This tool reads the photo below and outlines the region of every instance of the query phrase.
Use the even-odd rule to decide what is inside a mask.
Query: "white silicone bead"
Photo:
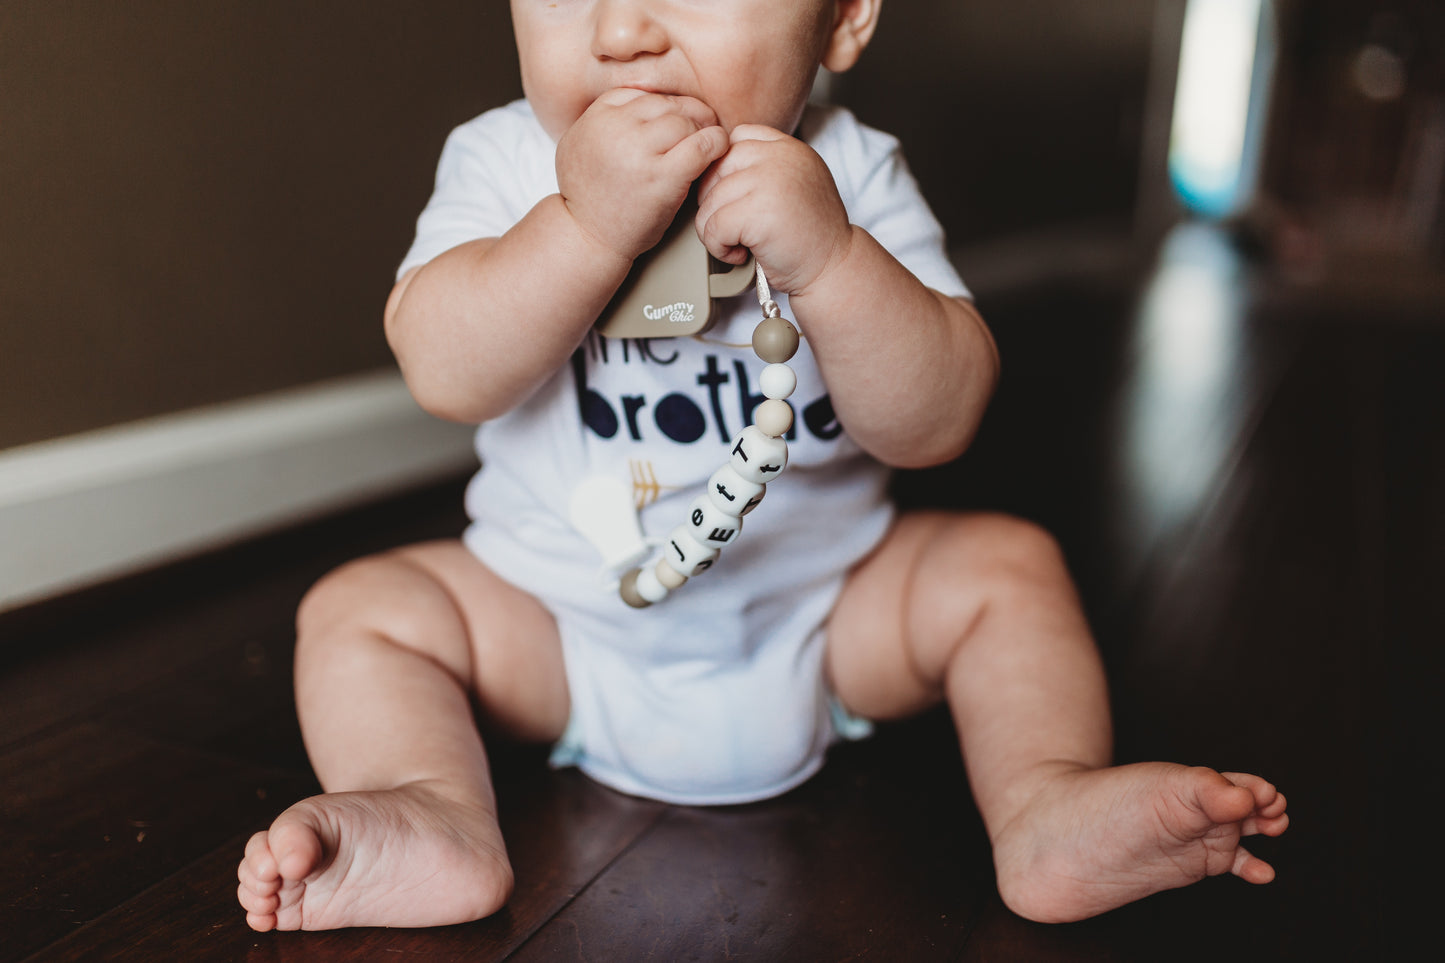
[[[786,364],[774,363],[766,366],[760,374],[759,379],[760,388],[766,398],[782,400],[788,398],[796,388],[797,378],[795,371]]]
[[[757,494],[747,501],[740,515],[747,516],[763,499],[766,492],[765,485]]]
[[[718,549],[703,544],[693,537],[687,524],[674,529],[670,535],[668,543],[664,546],[664,557],[669,565],[681,574],[690,577],[697,575],[710,567],[719,555]],[[639,576],[639,592],[641,593],[642,576]],[[644,572],[656,577],[651,571],[644,568]]]
[[[638,573],[635,585],[638,595],[649,602],[654,603],[660,602],[668,596],[669,592],[668,588],[662,584],[652,566],[645,566]]]
[[[747,512],[763,494],[765,485],[745,479],[727,463],[715,473],[708,480],[707,495],[714,505],[726,514],[734,516],[741,516]]]
[[[754,412],[754,424],[766,435],[776,438],[783,436],[792,426],[794,418],[792,409],[787,402],[779,399],[768,399],[758,405]]]
[[[731,452],[731,466],[741,477],[758,484],[766,484],[781,473],[786,468],[788,455],[787,444],[780,438],[770,437],[755,426],[748,426],[734,440]]]
[[[686,525],[692,535],[703,545],[721,548],[729,544],[740,532],[742,525],[741,518],[724,512],[715,505],[708,496],[704,495],[694,500],[689,507]]]

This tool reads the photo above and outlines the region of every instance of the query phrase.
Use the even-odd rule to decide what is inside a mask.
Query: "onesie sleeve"
[[[397,277],[454,247],[479,238],[500,236],[521,219],[534,203],[527,188],[526,146],[535,133],[526,128],[531,115],[515,104],[482,115],[450,132],[439,159],[433,193],[418,219],[415,239],[397,270]]]
[[[846,109],[834,107],[812,110],[804,120],[803,137],[819,152],[833,173],[852,222],[864,229],[927,286],[949,296],[971,296],[947,255],[944,231],[929,207],[909,169],[897,138],[861,124]]]

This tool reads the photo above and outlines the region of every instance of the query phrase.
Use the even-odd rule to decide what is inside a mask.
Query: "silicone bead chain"
[[[706,492],[691,503],[685,521],[670,533],[661,556],[654,564],[633,569],[624,575],[618,588],[623,601],[635,608],[643,608],[665,599],[671,592],[715,564],[722,548],[731,543],[742,531],[742,519],[762,501],[768,483],[786,468],[789,453],[783,437],[792,426],[794,413],[787,401],[797,384],[796,373],[786,364],[796,353],[800,339],[798,330],[782,316],[759,262],[756,267],[756,289],[764,317],[752,334],[752,348],[766,365],[758,380],[765,399],[754,411],[754,423],[733,438],[730,460],[709,478]]]

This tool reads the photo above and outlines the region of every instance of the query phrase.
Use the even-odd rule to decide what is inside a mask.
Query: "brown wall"
[[[970,245],[1065,224],[1092,222],[1130,226],[1137,202],[1151,56],[1159,7],[1168,17],[1181,0],[969,0],[895,0],[884,5],[878,38],[855,69],[837,80],[836,95],[869,123],[891,131],[901,138],[912,168],[955,245]]]
[[[379,318],[391,278],[428,192],[440,143],[451,126],[519,94],[506,5],[499,0],[304,0],[3,0],[0,4],[0,448],[388,364]],[[1083,220],[1128,222],[1133,214],[1155,0],[1012,0],[1008,3],[891,0],[875,46],[836,90],[865,120],[897,132],[954,242],[962,244]]]
[[[476,0],[429,0],[423,5],[380,0],[5,0],[0,5],[0,448],[389,364],[379,321],[391,278],[427,195],[442,140],[452,126],[519,93],[506,5]]]
[[[1392,248],[1414,254],[1438,269],[1445,266],[1445,164],[1441,164],[1445,134],[1445,4],[1435,0],[1276,0],[1280,26],[1277,78],[1272,103],[1272,121],[1262,185],[1295,222],[1338,243]],[[1372,92],[1362,83],[1361,58],[1367,51],[1388,54],[1399,71],[1399,89]]]

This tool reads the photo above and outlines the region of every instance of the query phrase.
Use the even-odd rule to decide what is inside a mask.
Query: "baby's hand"
[[[630,261],[656,245],[686,198],[692,183],[728,149],[727,136],[710,107],[695,98],[657,94],[621,87],[601,95],[559,140],[556,157],[559,190],[569,211],[586,234]]]
[[[728,263],[743,263],[749,250],[761,261],[771,283],[782,291],[797,293],[805,289],[846,253],[852,236],[849,219],[835,183],[824,161],[811,147],[772,128],[742,124],[732,131],[730,150],[700,183],[697,227],[704,244],[714,256]]]

